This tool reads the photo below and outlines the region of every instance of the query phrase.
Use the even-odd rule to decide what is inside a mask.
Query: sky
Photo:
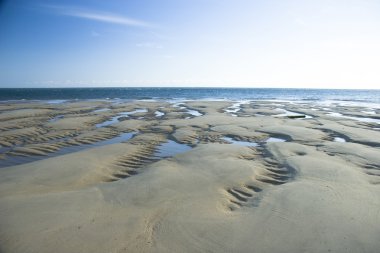
[[[247,87],[332,88],[380,88],[380,0],[157,0],[8,0],[0,0],[0,87],[146,87],[165,86],[188,87]]]

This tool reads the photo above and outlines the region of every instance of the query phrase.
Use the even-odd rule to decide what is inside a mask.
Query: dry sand
[[[325,105],[278,102],[254,102],[241,104],[238,111],[231,113],[225,112],[235,103],[194,101],[178,105],[165,102],[144,102],[140,101],[116,104],[102,101],[80,101],[60,104],[26,103],[9,103],[0,105],[0,151],[0,242],[0,252],[100,252],[375,252],[380,252],[380,124],[360,118],[379,119],[379,114],[366,114],[367,107],[331,105],[328,109],[348,117],[342,118],[330,114]],[[283,110],[310,116],[306,118],[287,118]],[[169,146],[169,151],[179,154],[157,155],[168,142],[177,146]],[[283,138],[284,142],[266,142],[271,137]],[[240,141],[232,145],[225,137]],[[194,116],[191,110],[197,110],[203,116]],[[166,113],[158,117],[156,111]]]

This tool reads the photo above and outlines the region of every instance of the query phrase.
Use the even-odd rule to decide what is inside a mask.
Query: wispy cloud
[[[101,12],[93,10],[83,9],[76,7],[69,6],[51,5],[44,5],[43,7],[47,8],[51,10],[60,15],[70,16],[73,17],[96,21],[121,25],[139,27],[153,27],[153,24],[140,20],[132,18],[126,16],[113,13],[105,12]]]

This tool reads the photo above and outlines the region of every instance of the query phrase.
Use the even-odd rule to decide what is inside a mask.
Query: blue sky
[[[317,88],[380,88],[380,1],[374,0],[173,0],[71,0],[61,1],[5,0],[0,3],[0,87],[44,87],[109,86],[220,86],[243,87],[294,87]]]

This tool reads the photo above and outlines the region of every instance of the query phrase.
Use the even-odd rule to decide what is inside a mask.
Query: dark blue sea
[[[302,101],[321,101],[325,100],[344,101],[350,101],[376,103],[380,103],[380,90],[361,90],[315,89],[300,89],[244,88],[0,88],[0,101],[19,100],[67,100],[108,99],[123,99],[127,100],[150,99],[160,100],[179,99],[186,99],[193,100],[204,99],[215,100],[219,99],[230,100],[279,100]]]

